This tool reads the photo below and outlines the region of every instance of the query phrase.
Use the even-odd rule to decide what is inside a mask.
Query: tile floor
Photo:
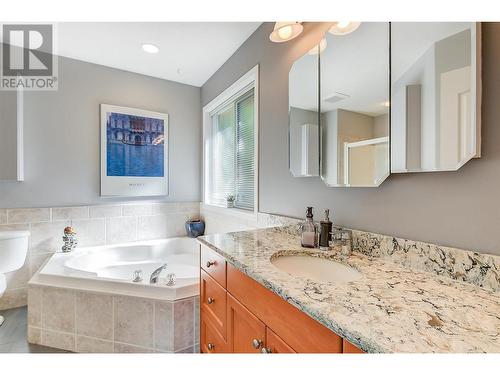
[[[4,324],[0,328],[0,353],[61,353],[65,351],[52,348],[27,343],[27,306],[13,309],[0,311],[0,315],[4,316],[5,320]]]

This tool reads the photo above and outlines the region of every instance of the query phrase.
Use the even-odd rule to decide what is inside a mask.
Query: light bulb
[[[349,26],[350,22],[351,21],[340,21],[342,22],[337,22],[337,25],[336,25],[339,29],[343,29]]]
[[[279,29],[278,32],[279,37],[283,40],[285,40],[289,39],[292,34],[292,26],[291,28],[290,24]]]
[[[144,51],[153,54],[155,54],[159,52],[159,49],[156,45],[147,43],[148,44],[143,44],[142,47]]]
[[[360,22],[342,21],[338,22],[335,22],[329,31],[334,35],[346,35],[353,32],[354,31],[360,26]]]

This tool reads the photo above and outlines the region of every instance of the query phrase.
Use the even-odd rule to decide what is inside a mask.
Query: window
[[[255,75],[249,81],[247,74],[217,98],[204,109],[204,137],[205,141],[204,184],[204,200],[207,205],[226,206],[227,196],[235,196],[234,207],[255,212],[257,205],[256,196],[256,147],[257,143],[256,106],[256,88]]]

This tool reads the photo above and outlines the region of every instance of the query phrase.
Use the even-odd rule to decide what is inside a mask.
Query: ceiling
[[[261,24],[257,22],[164,22],[160,23],[146,22],[126,23],[122,22],[88,23],[78,23],[57,23],[57,42],[59,55],[128,71],[196,86],[202,86]],[[151,54],[144,52],[141,46],[145,43],[151,43],[160,48],[159,53]]]

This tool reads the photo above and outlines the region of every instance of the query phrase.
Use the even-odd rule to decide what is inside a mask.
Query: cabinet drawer
[[[292,348],[270,329],[266,326],[266,348],[270,354],[292,353],[296,353]]]
[[[200,323],[200,348],[202,353],[229,353],[229,347],[226,341],[222,336],[212,324],[210,319],[202,316]]]
[[[238,270],[228,263],[227,270],[227,291],[271,329],[295,351],[299,353],[342,353],[342,338],[324,326],[255,281]]]
[[[228,343],[232,353],[260,353],[265,344],[266,325],[229,294],[227,295],[228,317]]]
[[[223,288],[204,271],[201,269],[200,292],[200,297],[201,313],[206,316],[209,316],[213,324],[224,337],[226,337],[226,290]]]
[[[224,258],[215,252],[204,245],[201,245],[201,268],[214,279],[224,288],[226,288],[226,262]]]

